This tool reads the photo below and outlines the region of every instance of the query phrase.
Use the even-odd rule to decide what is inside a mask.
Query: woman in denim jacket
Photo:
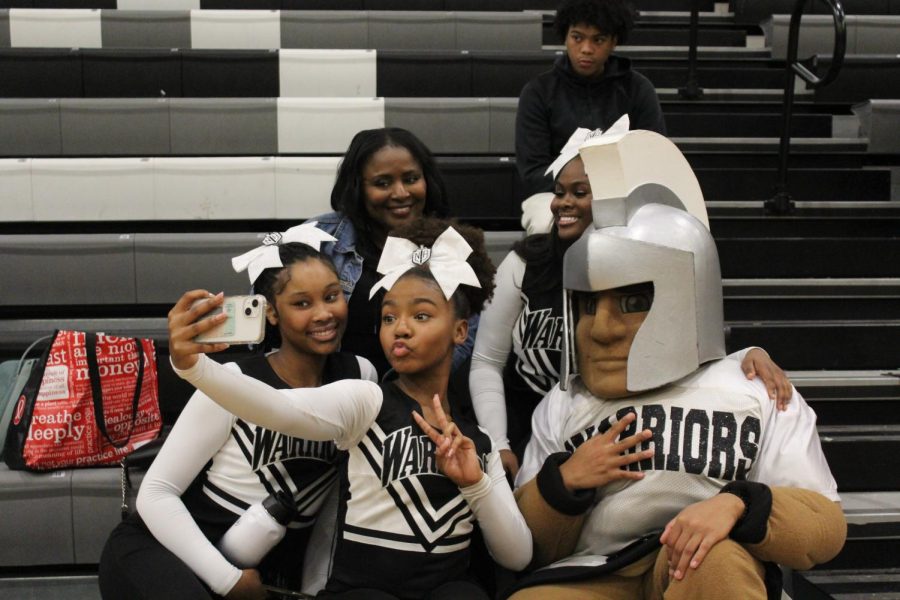
[[[376,269],[386,237],[391,230],[423,216],[446,217],[450,210],[445,184],[429,149],[409,131],[398,128],[383,128],[362,131],[355,135],[339,167],[331,198],[332,212],[313,218],[318,227],[335,237],[337,241],[323,246],[322,251],[330,256],[336,266],[342,288],[349,304],[349,324],[343,340],[342,349],[369,358],[382,377],[390,368],[378,344],[381,296],[369,300],[369,291],[379,278]],[[458,369],[471,355],[478,319],[476,314],[470,319],[469,336],[465,343],[457,347],[453,359],[454,370]]]

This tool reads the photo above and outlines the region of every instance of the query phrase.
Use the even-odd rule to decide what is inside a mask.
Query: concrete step
[[[781,367],[788,370],[875,370],[890,371],[898,368],[898,354],[889,349],[900,347],[900,320],[880,320],[866,316],[867,320],[841,321],[726,321],[727,334],[726,343],[729,352],[752,346],[759,346],[771,353]],[[900,467],[894,471],[900,478]]]
[[[870,279],[866,278],[852,279],[813,278],[809,279],[726,279],[723,283],[725,318],[730,321],[769,320],[850,320],[858,318],[862,315],[875,316],[882,319],[900,320],[900,278]]]

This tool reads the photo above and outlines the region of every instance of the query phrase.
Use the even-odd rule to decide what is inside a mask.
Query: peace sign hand
[[[466,487],[476,484],[482,479],[483,473],[477,454],[474,442],[460,431],[456,424],[449,420],[442,408],[439,395],[435,394],[433,401],[433,412],[440,431],[431,426],[422,415],[414,410],[412,414],[415,421],[436,446],[435,456],[438,469],[459,487]]]
[[[643,478],[643,472],[627,470],[628,465],[654,456],[654,450],[648,450],[626,453],[652,436],[652,432],[646,429],[617,442],[616,440],[636,418],[636,413],[628,412],[604,433],[593,437],[578,447],[572,455],[560,467],[564,484],[568,490],[591,489],[599,487],[619,479],[637,480]]]

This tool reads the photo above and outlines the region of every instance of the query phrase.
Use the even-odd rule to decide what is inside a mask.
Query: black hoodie
[[[538,76],[525,85],[519,99],[516,120],[516,163],[527,195],[553,190],[552,176],[544,174],[576,128],[606,129],[625,113],[629,115],[631,129],[646,129],[665,135],[665,123],[655,88],[647,78],[631,69],[631,61],[625,57],[610,55],[600,79],[588,79],[578,75],[572,69],[567,55],[563,54],[556,60],[552,69]]]

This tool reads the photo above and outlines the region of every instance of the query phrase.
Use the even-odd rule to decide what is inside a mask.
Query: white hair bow
[[[262,245],[237,257],[232,258],[232,266],[237,273],[247,269],[251,284],[253,284],[264,269],[283,266],[278,249],[278,245],[294,242],[304,244],[319,252],[321,243],[336,241],[334,237],[315,226],[317,222],[307,222],[301,225],[295,226],[282,233],[273,232],[266,235]]]
[[[629,131],[630,121],[628,114],[626,113],[619,118],[616,122],[605,131],[600,129],[590,130],[586,128],[577,128],[568,140],[562,149],[559,155],[547,169],[545,175],[552,173],[554,181],[555,181],[563,167],[578,155],[578,149],[587,141],[599,137],[623,135]]]
[[[452,227],[448,227],[435,241],[432,247],[418,246],[405,238],[387,237],[376,271],[384,275],[371,289],[370,300],[381,287],[389,291],[399,278],[410,269],[427,263],[431,273],[443,291],[445,298],[449,300],[460,284],[482,287],[472,267],[465,260],[472,253],[472,249],[462,236]]]

